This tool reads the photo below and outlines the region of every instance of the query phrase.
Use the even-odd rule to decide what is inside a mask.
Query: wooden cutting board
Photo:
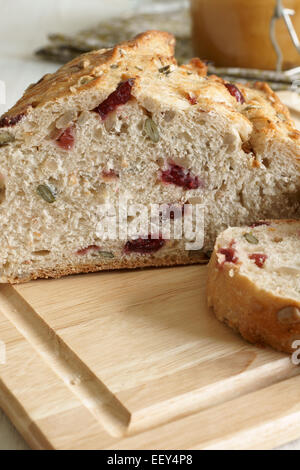
[[[0,340],[6,344],[6,364],[0,364],[0,405],[33,449],[224,449],[272,448],[300,437],[300,368],[292,365],[290,357],[265,349],[259,349],[245,342],[224,325],[219,324],[207,307],[205,297],[206,266],[187,267],[141,271],[101,273],[70,277],[59,280],[42,280],[18,286],[0,285]],[[283,92],[282,98],[290,107],[300,130],[300,104],[298,96]]]
[[[33,449],[153,449],[270,448],[287,442],[300,436],[300,369],[292,365],[290,357],[267,349],[260,349],[247,343],[225,326],[218,323],[206,306],[205,294],[206,266],[101,273],[74,276],[58,280],[42,280],[13,287],[6,285],[0,285],[0,340],[6,344],[6,364],[0,365],[0,404]]]

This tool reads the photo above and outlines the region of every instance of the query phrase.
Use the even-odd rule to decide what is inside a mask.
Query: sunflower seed
[[[147,118],[145,122],[145,131],[150,139],[155,143],[157,143],[158,142],[160,138],[158,128],[154,121],[150,118]]]
[[[104,73],[103,70],[99,69],[95,69],[93,72],[93,76],[97,78],[101,77],[103,74]]]
[[[68,110],[56,121],[56,125],[55,123],[57,129],[66,129],[69,125],[70,123],[76,119],[77,115],[77,111],[75,110]]]
[[[300,321],[300,309],[294,306],[287,306],[278,311],[277,314],[278,321],[283,324],[299,323]]]
[[[44,184],[42,184],[37,187],[37,192],[46,202],[51,203],[55,202],[56,198],[56,197],[53,190],[48,186]]]
[[[258,244],[259,242],[259,240],[250,232],[251,233],[246,233],[243,235],[245,239],[246,239],[248,243],[253,244]]]
[[[80,116],[78,118],[77,123],[81,125],[85,124],[89,119],[91,114],[90,112],[85,110],[86,111],[81,112]]]

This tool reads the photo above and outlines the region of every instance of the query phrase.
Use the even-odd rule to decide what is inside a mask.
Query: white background
[[[6,83],[6,105],[0,104],[0,115],[7,109],[14,104],[29,84],[38,80],[42,75],[55,71],[58,66],[35,58],[32,52],[46,43],[47,33],[54,32],[71,33],[94,25],[103,19],[113,15],[120,15],[133,7],[137,0],[0,0],[0,79]],[[9,449],[28,449],[25,443],[0,410],[0,450]],[[300,449],[300,441],[284,448],[295,449]]]
[[[47,43],[47,34],[51,32],[72,33],[95,25],[103,19],[113,15],[121,15],[135,4],[135,0],[0,0],[0,79],[7,83],[7,106],[0,105],[0,115],[17,100],[29,84],[38,80],[43,74],[55,71],[58,65],[42,61],[34,57],[33,51],[39,48]]]

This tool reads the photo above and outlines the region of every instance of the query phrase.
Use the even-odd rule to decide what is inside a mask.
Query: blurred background
[[[54,33],[74,34],[78,31],[96,25],[98,21],[114,16],[121,16],[133,10],[135,2],[128,0],[12,0],[0,0],[0,79],[6,83],[6,104],[0,104],[0,115],[14,103],[29,84],[38,80],[43,74],[54,72],[60,64],[54,62],[52,63],[35,56],[34,52],[47,43],[47,34]]]

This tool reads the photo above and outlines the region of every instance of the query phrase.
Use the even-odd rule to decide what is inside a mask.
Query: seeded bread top
[[[149,68],[155,60],[161,60],[165,64],[176,64],[174,57],[175,38],[166,32],[149,31],[138,36],[133,40],[123,43],[111,49],[103,49],[84,54],[67,63],[52,74],[46,74],[37,83],[29,85],[22,98],[0,119],[0,127],[13,125],[34,108],[40,107],[49,102],[55,101],[62,97],[79,93],[83,90],[101,87],[109,88],[108,82],[114,84],[126,70],[131,77],[138,77],[145,68]]]
[[[84,54],[65,65],[53,74],[47,74],[35,84],[29,86],[20,100],[0,120],[0,128],[13,127],[39,108],[66,97],[76,96],[83,91],[102,89],[107,97],[121,82],[130,78],[135,79],[132,95],[151,112],[159,101],[166,109],[183,110],[195,105],[200,113],[213,111],[230,117],[242,137],[251,135],[251,140],[244,143],[251,153],[254,141],[259,144],[259,139],[283,139],[292,146],[292,153],[300,163],[300,154],[299,150],[300,134],[296,129],[287,109],[266,83],[257,83],[252,86],[236,85],[228,85],[220,78],[206,75],[206,66],[198,59],[193,59],[189,64],[178,67],[174,55],[175,38],[167,32],[149,31],[139,35],[131,41],[125,42],[111,49],[100,50]]]

